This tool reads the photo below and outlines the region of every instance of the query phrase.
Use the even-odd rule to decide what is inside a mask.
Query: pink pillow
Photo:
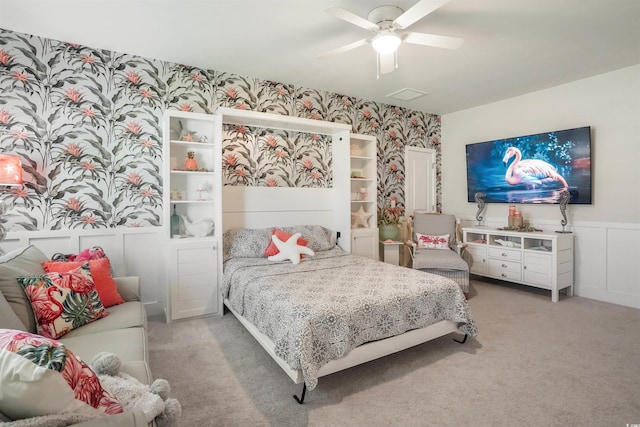
[[[431,249],[440,249],[449,250],[449,234],[443,235],[428,235],[416,233],[418,248]]]
[[[90,269],[91,275],[94,281],[96,290],[105,308],[124,303],[123,299],[119,293],[110,271],[111,267],[108,258],[101,258],[88,261]],[[47,261],[41,263],[46,273],[58,272],[62,273],[67,272],[83,265],[86,261]]]
[[[54,272],[36,276],[22,276],[17,278],[31,304],[36,320],[36,326],[39,334],[49,338],[57,339],[72,330],[106,316],[107,314],[95,288],[88,262],[69,272],[61,273]]]
[[[279,229],[274,229],[273,234],[281,240],[281,241],[286,242],[293,234],[284,231]],[[264,253],[266,257],[275,255],[279,253],[278,249],[274,242],[270,239],[270,243]],[[297,240],[297,244],[303,246],[307,246],[308,243],[309,242],[301,237]],[[302,258],[302,253],[299,257]]]
[[[55,340],[19,330],[0,329],[0,383],[2,383],[2,397],[0,401],[0,411],[14,419],[20,419],[62,413],[87,414],[115,414],[123,412],[123,408],[114,396],[102,387],[98,377],[89,366],[72,353],[65,345]]]

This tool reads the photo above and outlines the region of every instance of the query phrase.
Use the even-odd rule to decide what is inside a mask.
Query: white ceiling
[[[323,90],[437,114],[444,114],[539,90],[640,63],[640,0],[453,0],[411,26],[407,30],[461,37],[465,40],[461,48],[452,50],[402,44],[399,50],[399,69],[376,80],[376,58],[370,44],[322,61],[315,55],[374,34],[328,15],[324,10],[331,5],[338,5],[363,17],[379,5],[392,4],[406,10],[418,0],[61,0],[0,0],[0,28],[111,50]],[[387,95],[403,88],[412,88],[429,94],[412,101],[390,100]]]

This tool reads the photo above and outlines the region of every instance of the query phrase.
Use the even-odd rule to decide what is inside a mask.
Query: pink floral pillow
[[[449,234],[441,235],[428,235],[416,233],[418,248],[431,249],[442,249],[449,250]]]
[[[17,278],[31,304],[36,320],[38,333],[46,337],[57,339],[72,330],[106,316],[107,314],[96,290],[90,271],[89,264],[86,263],[79,267],[64,273],[54,272],[36,276],[23,276]]]
[[[60,342],[24,331],[5,329],[0,329],[0,381],[2,388],[0,395],[0,411],[13,419],[20,419],[53,414],[62,412],[88,415],[115,414],[123,412],[122,406],[113,395],[102,387],[98,377],[91,368],[76,356]]]

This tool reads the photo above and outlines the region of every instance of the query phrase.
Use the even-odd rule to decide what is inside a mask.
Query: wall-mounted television
[[[476,192],[483,192],[486,196],[482,199],[488,203],[559,203],[560,195],[563,189],[568,189],[570,194],[569,204],[592,204],[591,155],[591,137],[590,126],[583,127],[475,143],[466,145],[467,184],[468,202],[474,202]]]

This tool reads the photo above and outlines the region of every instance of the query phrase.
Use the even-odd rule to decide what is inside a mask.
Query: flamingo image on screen
[[[487,203],[559,203],[563,191],[568,189],[570,196],[569,204],[592,204],[591,169],[591,138],[590,127],[585,127],[489,141],[466,145],[468,202],[474,202],[474,195],[480,192],[486,194],[483,200]]]
[[[509,147],[506,152],[502,162],[506,165],[511,158],[515,156],[515,159],[508,167],[505,177],[506,182],[511,185],[524,184],[531,188],[535,188],[551,184],[552,185],[560,184],[564,188],[568,188],[567,182],[557,171],[555,167],[545,161],[534,159],[528,159],[522,160],[522,155],[519,149],[515,147]]]

